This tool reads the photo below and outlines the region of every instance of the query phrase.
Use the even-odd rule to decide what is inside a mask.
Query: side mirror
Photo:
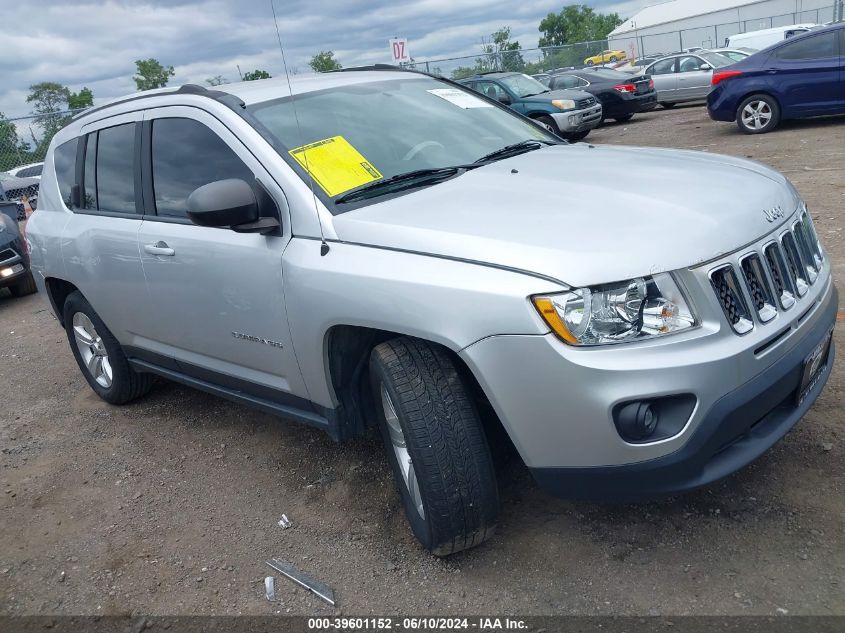
[[[226,179],[213,182],[200,187],[193,191],[187,201],[187,216],[194,223],[201,226],[228,227],[237,232],[248,232],[267,233],[279,227],[278,219],[272,218],[260,218],[259,205],[252,187],[242,179]]]
[[[505,105],[509,105],[513,104],[511,99],[508,95],[503,93],[504,94],[500,94],[498,99],[500,103],[501,103]]]
[[[705,63],[700,66],[700,70],[705,71],[713,70],[713,67],[709,64]]]

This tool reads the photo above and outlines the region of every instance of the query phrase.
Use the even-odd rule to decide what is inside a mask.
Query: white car
[[[32,163],[18,166],[7,171],[8,174],[19,178],[36,178],[40,180],[44,162],[39,162],[37,163]]]
[[[726,39],[726,47],[735,48],[740,48],[749,47],[760,50],[794,36],[803,33],[807,32],[818,25],[811,23],[805,24],[798,24],[754,31],[733,35]]]
[[[724,48],[709,49],[711,52],[718,53],[727,57],[736,62],[741,61],[744,59],[757,52],[757,49],[745,47],[741,48],[730,48],[726,47]]]

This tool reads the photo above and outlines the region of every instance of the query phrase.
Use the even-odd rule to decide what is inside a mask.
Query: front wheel
[[[563,136],[559,128],[554,120],[551,116],[541,115],[543,116],[538,116],[536,120],[545,126],[549,131],[558,136]]]
[[[676,104],[673,102],[660,102],[660,105],[665,109],[669,109],[674,108]]]
[[[632,114],[628,114],[624,115],[615,117],[615,121],[622,123],[622,122],[626,122],[632,119],[634,115]]]
[[[768,132],[777,127],[780,120],[780,108],[776,100],[768,95],[758,94],[747,98],[737,107],[736,121],[740,130],[747,134],[760,134]]]
[[[498,492],[491,455],[474,402],[453,361],[442,347],[415,338],[403,337],[382,343],[373,350],[370,361],[370,380],[376,410],[387,454],[413,533],[423,546],[436,555],[443,556],[479,545],[493,534],[498,512]]]
[[[31,272],[27,272],[27,274],[19,281],[14,284],[9,286],[10,293],[15,297],[19,297],[35,293],[37,292],[37,285]]]
[[[578,142],[582,140],[588,136],[590,130],[569,134],[563,137],[568,141],[573,142]]]
[[[616,62],[618,61],[618,57],[614,55],[611,55],[609,59],[610,62]]]
[[[586,65],[588,66],[592,66],[594,65],[594,61],[591,59],[589,60],[587,60]]]

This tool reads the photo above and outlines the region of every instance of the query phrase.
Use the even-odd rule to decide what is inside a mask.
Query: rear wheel
[[[592,66],[594,65],[594,61],[591,59],[589,60],[587,60],[586,65],[588,66]]]
[[[614,117],[617,122],[626,122],[632,119],[634,115],[635,114],[627,114],[620,116]]]
[[[673,102],[660,102],[660,105],[665,109],[669,109],[674,108],[676,104]]]
[[[10,293],[15,297],[18,297],[32,294],[37,292],[37,287],[33,276],[31,272],[27,272],[24,278],[14,284],[9,286]]]
[[[618,61],[618,57],[614,55],[612,55],[609,60],[610,62],[614,62]]]
[[[776,128],[780,120],[780,108],[776,100],[769,95],[757,94],[747,98],[737,107],[736,119],[737,125],[741,131],[747,134],[759,134],[768,132]]]
[[[480,419],[469,392],[454,363],[443,348],[419,339],[402,337],[378,345],[371,354],[370,365],[371,388],[386,450],[412,531],[423,546],[436,555],[443,556],[479,545],[493,534],[498,512],[498,493],[492,460]]]
[[[148,392],[151,387],[153,378],[150,374],[136,372],[130,366],[121,346],[81,293],[77,291],[70,294],[65,302],[63,311],[66,333],[75,358],[86,380],[98,396],[107,402],[118,405],[126,403]]]

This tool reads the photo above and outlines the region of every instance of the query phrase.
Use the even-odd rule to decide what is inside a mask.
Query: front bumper
[[[553,118],[561,133],[576,133],[590,130],[598,126],[602,118],[602,105],[598,102],[596,105],[580,110],[576,110],[565,112],[552,113],[550,116]]]
[[[556,494],[576,498],[630,499],[681,492],[720,479],[755,459],[782,437],[803,415],[820,392],[830,372],[830,359],[813,389],[799,406],[790,405],[799,382],[800,367],[807,355],[834,326],[839,297],[830,277],[830,266],[827,262],[812,292],[790,311],[743,337],[735,336],[721,315],[706,314],[699,329],[652,342],[578,350],[559,341],[554,335],[489,337],[463,350],[461,355],[475,375],[520,454],[542,487]],[[696,406],[680,432],[666,439],[640,444],[627,443],[616,430],[612,412],[619,403],[692,393]],[[702,308],[712,289],[702,274],[700,288],[687,284],[694,303]]]
[[[800,403],[796,404],[796,391],[801,379],[804,361],[816,345],[828,336],[835,321],[839,296],[834,287],[832,301],[827,305],[824,315],[796,346],[775,364],[755,378],[719,399],[710,409],[694,433],[682,448],[664,457],[636,464],[593,468],[534,468],[532,473],[539,485],[549,493],[568,498],[596,499],[615,501],[631,501],[685,492],[718,481],[751,463],[774,445],[805,415],[822,391],[832,370],[836,346],[832,341],[826,362],[814,385]]]
[[[18,254],[19,240],[14,241],[0,246],[0,289],[17,282],[28,273],[28,263],[22,256]]]

